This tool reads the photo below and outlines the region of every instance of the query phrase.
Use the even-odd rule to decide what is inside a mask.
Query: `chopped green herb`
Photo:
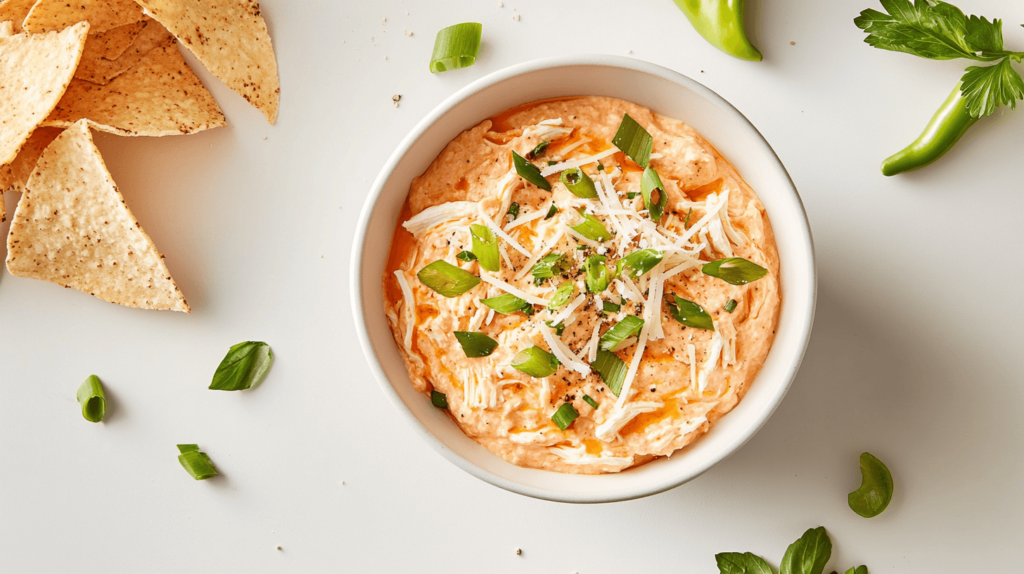
[[[552,416],[551,420],[563,431],[567,429],[579,415],[573,406],[569,403],[563,403]]]
[[[526,374],[536,378],[542,378],[550,376],[556,372],[559,364],[557,358],[552,354],[537,346],[533,346],[519,352],[512,360],[511,365],[514,368]]]
[[[481,282],[478,277],[466,271],[443,260],[437,260],[427,265],[418,272],[417,276],[424,285],[443,296],[448,298],[460,296],[477,286]]]
[[[531,269],[531,273],[535,278],[542,279],[552,278],[565,272],[566,267],[569,262],[565,260],[562,253],[552,252],[540,259]]]
[[[868,518],[876,516],[884,511],[891,500],[893,489],[893,482],[892,477],[885,464],[869,453],[865,452],[860,455],[860,468],[862,476],[862,484],[858,489],[848,495],[848,504],[853,511],[862,516]]]
[[[649,163],[653,144],[653,137],[632,118],[625,113],[612,142],[615,146],[642,168],[647,168]]]
[[[652,167],[646,167],[643,173],[641,181],[641,192],[651,220],[657,223],[661,220],[664,210],[667,205],[668,197],[663,184],[657,172]],[[657,198],[655,201],[655,193]]]
[[[472,251],[463,250],[456,255],[456,258],[463,261],[468,262],[476,261],[477,257]]]
[[[436,407],[440,409],[448,409],[449,407],[446,394],[439,392],[435,390],[431,390],[431,403]]]
[[[100,379],[95,375],[90,375],[80,386],[77,392],[77,399],[81,406],[83,416],[86,420],[94,423],[102,421],[105,415],[105,394]]]
[[[509,215],[512,215],[514,221],[518,217],[520,208],[519,204],[513,201],[510,205],[508,212]]]
[[[552,160],[548,160],[547,163],[548,166],[556,165],[559,162]]]
[[[627,192],[626,197],[627,195],[627,199],[631,200],[635,198],[638,194],[637,192]]]
[[[565,327],[564,321],[554,325],[552,321],[545,321],[546,325],[554,329],[557,336],[560,337],[563,335]]]
[[[549,303],[547,308],[552,311],[554,311],[568,303],[574,291],[574,285],[570,282],[563,282],[556,290]]]
[[[588,395],[584,395],[583,397],[583,401],[585,402],[593,408],[596,409],[600,408],[599,407],[599,403],[593,399],[593,398]]]
[[[589,292],[594,293],[598,293],[602,292],[608,287],[609,279],[605,256],[595,254],[588,256],[583,265],[583,269],[585,273],[585,283]]]
[[[584,210],[580,208],[579,213],[584,220],[583,222],[575,226],[571,226],[572,229],[586,238],[595,241],[602,242],[606,241],[611,237],[606,227],[597,219],[594,216],[586,214]]]
[[[509,293],[505,293],[495,297],[481,300],[481,303],[489,307],[499,314],[509,314],[532,307],[528,302]]]
[[[559,211],[557,207],[553,204],[552,204],[544,218],[544,220],[548,220],[551,218]]]
[[[623,274],[632,279],[637,279],[650,271],[662,261],[664,256],[663,252],[651,248],[635,251],[631,253],[617,262],[617,267],[618,273]]]
[[[218,474],[209,457],[206,453],[200,451],[198,445],[194,444],[179,444],[177,447],[180,453],[178,457],[179,462],[186,471],[196,480],[204,480],[212,477]]]
[[[491,355],[498,345],[497,341],[482,333],[478,332],[454,331],[453,333],[460,344],[467,358],[479,358]]]
[[[724,311],[731,313],[734,311],[737,306],[737,303],[735,299],[729,299],[726,303],[724,307]]]
[[[606,313],[611,313],[618,312],[621,308],[622,305],[607,301],[602,301],[602,311]]]
[[[764,277],[767,273],[766,269],[748,260],[737,257],[714,260],[702,266],[702,272],[707,275],[715,277],[734,285],[743,285]]]
[[[688,226],[692,213],[692,206],[688,211],[683,223],[683,226],[684,230],[688,228]]]
[[[430,72],[437,73],[467,67],[474,64],[478,55],[482,33],[482,25],[478,23],[461,23],[440,30],[437,34],[430,63]]]
[[[539,168],[535,165],[512,150],[514,168],[518,175],[527,181],[544,190],[551,191],[551,184],[542,176]]]
[[[248,389],[259,385],[266,375],[273,361],[273,354],[270,347],[264,342],[247,341],[232,346],[217,368],[214,375],[209,389],[231,391]]]
[[[532,150],[526,155],[527,159],[534,159],[538,157],[544,153],[550,142],[546,141],[542,141]]]
[[[562,172],[560,176],[560,180],[572,194],[578,197],[586,199],[598,198],[595,185],[592,179],[584,172],[578,168],[572,168]]]
[[[599,343],[599,349],[605,351],[611,351],[623,341],[639,333],[644,324],[644,320],[638,317],[632,316],[626,316],[620,321],[601,336]]]
[[[497,272],[501,270],[501,263],[497,238],[492,230],[483,225],[475,224],[471,224],[470,228],[472,243],[472,251],[479,261],[480,267],[488,271]]]
[[[627,371],[627,366],[619,357],[612,352],[598,349],[596,359],[591,366],[598,374],[614,395],[618,396],[621,391]]]
[[[598,171],[603,171],[605,170],[605,166],[599,160],[597,167]]]
[[[688,300],[679,297],[673,294],[667,294],[666,298],[669,308],[670,314],[680,323],[686,326],[694,328],[714,331],[714,326],[713,321],[709,314],[698,304]]]

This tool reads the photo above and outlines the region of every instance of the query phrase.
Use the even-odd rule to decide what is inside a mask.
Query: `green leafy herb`
[[[248,389],[259,385],[266,375],[273,361],[273,354],[270,347],[264,342],[247,341],[232,346],[217,368],[209,389],[231,391]]]
[[[179,462],[186,471],[196,480],[204,480],[212,477],[218,474],[209,457],[206,453],[200,451],[198,445],[194,444],[179,444],[177,447],[180,453],[178,457]]]
[[[481,282],[478,277],[466,271],[443,260],[437,260],[427,265],[418,272],[417,276],[423,284],[441,295],[448,298],[460,296],[477,286]]]
[[[605,256],[595,254],[587,257],[583,265],[583,269],[585,274],[585,283],[589,292],[594,293],[598,293],[602,292],[608,287],[609,281],[609,275]]]
[[[463,250],[456,255],[456,258],[463,261],[468,262],[476,261],[477,257],[472,251]]]
[[[736,309],[737,305],[737,301],[734,299],[729,299],[726,303],[724,307],[724,311],[731,313]]]
[[[560,176],[560,180],[572,194],[581,198],[590,199],[598,197],[595,185],[592,179],[584,172],[578,168],[563,170]]]
[[[866,566],[861,565],[857,567],[848,569],[845,574],[868,574],[868,570]]]
[[[653,137],[628,114],[625,114],[612,141],[613,144],[627,156],[643,168],[647,168],[649,163],[653,144]]]
[[[1005,58],[995,65],[982,67],[974,66],[968,67],[962,77],[961,91],[966,100],[967,110],[970,115],[977,118],[991,115],[998,107],[1009,105],[1013,110],[1017,100],[1024,98],[1024,81],[1018,73],[1012,66],[1009,58]]]
[[[591,365],[614,395],[618,396],[621,391],[627,371],[627,366],[619,357],[612,352],[598,349],[595,360]]]
[[[509,314],[532,307],[528,302],[509,293],[505,293],[495,297],[481,300],[481,303],[489,307],[499,314]]]
[[[549,310],[554,311],[568,303],[574,291],[574,285],[570,282],[563,282],[555,291],[547,307]]]
[[[501,269],[498,243],[497,238],[491,229],[483,225],[475,224],[471,224],[470,228],[472,243],[472,251],[478,260],[481,267],[487,271],[497,272]]]
[[[771,568],[765,560],[749,552],[744,553],[732,552],[715,554],[716,562],[719,568],[720,574],[774,574]]]
[[[823,527],[808,529],[800,538],[788,547],[780,565],[780,574],[822,574],[823,570],[831,555],[832,546],[830,538]]]
[[[663,184],[657,172],[652,167],[646,167],[642,175],[641,184],[641,193],[643,197],[645,206],[648,210],[650,219],[655,222],[660,221],[667,205],[668,197]]]
[[[461,23],[440,30],[437,34],[430,63],[430,72],[437,73],[467,67],[473,65],[479,52],[482,33],[482,25],[478,23]]]
[[[431,390],[431,402],[436,408],[443,409],[448,409],[449,407],[446,394],[439,392],[435,390]]]
[[[512,202],[509,207],[508,214],[512,216],[514,221],[518,216],[520,208],[519,204],[515,202]]]
[[[544,153],[550,142],[546,141],[542,141],[532,150],[527,154],[527,159],[534,159],[538,157]]]
[[[560,337],[563,335],[565,327],[564,321],[554,324],[553,321],[545,321],[546,325],[554,329],[557,336]]]
[[[619,273],[627,276],[632,279],[637,279],[650,271],[661,262],[664,256],[664,252],[650,248],[636,251],[635,251],[626,256],[618,261],[617,265]]]
[[[95,375],[90,375],[80,386],[77,392],[77,399],[81,406],[83,416],[86,420],[94,423],[102,421],[105,415],[105,394],[100,379]]]
[[[454,331],[453,333],[460,344],[467,358],[479,358],[491,355],[498,345],[497,341],[482,333],[478,332]]]
[[[553,204],[552,204],[544,218],[544,220],[548,220],[550,219],[559,211],[557,207]]]
[[[575,226],[571,226],[572,229],[584,237],[594,241],[603,242],[607,240],[611,237],[606,227],[597,219],[593,216],[585,213],[584,209],[580,209],[579,214],[585,221]]]
[[[544,190],[551,191],[551,184],[542,176],[539,168],[525,158],[521,156],[514,151],[512,151],[514,167],[518,175],[527,181]]]
[[[552,416],[551,420],[563,431],[567,429],[579,415],[573,406],[569,403],[563,403]]]
[[[892,477],[885,464],[869,453],[865,452],[860,455],[860,468],[862,476],[862,484],[858,489],[848,495],[848,504],[853,511],[862,516],[868,518],[876,516],[883,512],[891,501],[893,490],[893,482]]]
[[[611,351],[623,341],[637,334],[642,328],[644,324],[644,320],[638,317],[632,316],[626,316],[614,326],[602,335],[599,342],[599,350]]]
[[[699,305],[691,301],[679,297],[671,293],[671,300],[666,296],[667,301],[671,315],[680,323],[689,327],[714,331],[714,326],[713,321],[709,314]]]
[[[564,258],[562,253],[552,252],[540,259],[531,269],[531,273],[535,278],[544,279],[551,278],[564,273],[568,262]]]
[[[556,372],[559,364],[557,358],[552,354],[537,346],[533,346],[519,352],[512,360],[511,365],[514,368],[524,373],[533,377],[542,378],[550,376]]]
[[[602,311],[606,313],[612,313],[620,311],[622,305],[607,301],[602,301]]]
[[[593,398],[588,395],[584,395],[583,397],[583,401],[585,402],[593,408],[596,409],[600,408],[599,407],[599,403],[593,399]]]
[[[743,285],[764,277],[767,273],[766,269],[748,260],[737,257],[714,260],[702,266],[702,272],[707,275],[721,279],[733,285]]]

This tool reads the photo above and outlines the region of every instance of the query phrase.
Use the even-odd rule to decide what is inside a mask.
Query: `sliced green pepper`
[[[759,61],[763,59],[762,54],[751,44],[746,35],[744,25],[744,0],[673,0],[680,10],[685,14],[693,26],[709,43],[725,53],[744,60]]]
[[[978,119],[971,116],[968,110],[966,101],[961,92],[961,87],[959,83],[928,124],[923,132],[912,144],[884,161],[882,165],[882,174],[889,176],[924,167],[936,161],[952,148],[966,132]]]

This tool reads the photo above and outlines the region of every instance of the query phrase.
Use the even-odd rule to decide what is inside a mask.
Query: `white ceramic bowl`
[[[423,119],[399,145],[378,176],[364,206],[355,235],[351,272],[352,303],[358,336],[372,371],[400,414],[439,453],[470,474],[499,487],[528,496],[557,501],[583,503],[625,500],[661,492],[693,479],[735,451],[756,433],[780,403],[797,372],[809,338],[815,304],[816,276],[811,234],[801,200],[782,163],[755,127],[730,104],[700,83],[663,67],[626,57],[587,55],[545,59],[516,65],[486,76],[455,93]],[[450,140],[484,119],[516,105],[547,98],[577,95],[608,96],[630,101],[693,126],[725,155],[758,193],[772,222],[780,255],[783,304],[776,339],[762,369],[743,400],[705,436],[671,458],[663,458],[620,473],[595,476],[565,474],[513,466],[468,438],[444,413],[433,407],[427,397],[414,391],[383,312],[381,283],[392,234],[413,178],[423,173]]]

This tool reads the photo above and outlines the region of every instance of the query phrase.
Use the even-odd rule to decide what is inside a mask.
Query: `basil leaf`
[[[456,255],[456,258],[466,262],[471,262],[477,260],[477,256],[473,253],[471,251],[463,250]]]
[[[246,341],[232,346],[217,368],[209,389],[231,391],[248,389],[259,385],[268,371],[273,361],[273,354],[269,345],[263,342]]]
[[[100,379],[95,375],[90,375],[80,386],[76,394],[77,399],[81,406],[83,416],[86,420],[94,423],[102,421],[105,415],[105,394]]]
[[[542,378],[550,376],[557,371],[559,363],[556,357],[552,354],[537,346],[533,346],[519,352],[512,360],[511,365],[514,368],[528,375],[538,378]]]
[[[609,281],[609,275],[607,267],[605,263],[607,257],[597,254],[588,256],[583,265],[583,269],[585,273],[585,283],[588,291],[592,293],[598,293],[602,292],[608,287]]]
[[[605,226],[597,219],[591,215],[585,214],[584,210],[580,208],[579,213],[584,220],[581,224],[570,227],[575,231],[586,238],[594,241],[603,242],[610,238],[610,234]]]
[[[497,238],[493,232],[487,226],[476,224],[471,224],[470,228],[472,243],[472,251],[478,260],[481,267],[486,270],[494,272],[500,271],[501,266]]]
[[[209,457],[206,453],[200,451],[198,445],[194,444],[179,444],[177,447],[180,453],[178,457],[179,462],[186,471],[196,480],[205,480],[218,474]]]
[[[716,554],[715,559],[721,574],[774,574],[770,566],[765,560],[749,552],[745,553],[728,552]]]
[[[832,545],[830,539],[823,526],[805,531],[804,535],[788,547],[780,565],[780,574],[821,574],[831,555]]]
[[[527,181],[544,190],[551,191],[551,184],[542,176],[539,168],[518,154],[514,151],[512,151],[514,167],[518,175]]]
[[[572,194],[578,197],[586,199],[598,198],[595,185],[592,179],[584,172],[578,168],[571,168],[563,171],[560,176],[560,180]]]
[[[845,574],[868,574],[868,570],[866,566],[861,565],[855,568],[851,568],[847,570]]]
[[[572,282],[563,282],[556,290],[549,303],[547,308],[552,311],[554,311],[568,303],[574,291],[574,286]]]
[[[713,321],[709,314],[699,305],[691,301],[679,297],[673,294],[669,294],[674,299],[667,301],[671,315],[680,323],[686,326],[694,328],[714,331],[714,326]]]
[[[664,252],[649,248],[635,251],[624,257],[617,263],[619,273],[627,276],[632,279],[636,279],[649,272],[663,260]]]
[[[615,396],[618,396],[621,391],[627,371],[627,366],[617,355],[609,351],[598,349],[595,361],[590,365],[599,375],[604,383]]]
[[[648,168],[653,144],[653,137],[628,114],[625,114],[612,141],[613,144],[627,156],[643,168]]]
[[[417,276],[423,284],[441,295],[448,298],[460,296],[477,286],[481,282],[478,277],[466,271],[443,260],[438,260],[429,264],[419,271]]]
[[[986,18],[973,16],[968,18],[956,7],[943,2],[934,2],[902,0],[883,0],[882,4],[888,13],[883,13],[872,9],[864,10],[853,22],[867,33],[866,43],[880,49],[902,52],[929,59],[942,60],[961,58],[978,59],[990,59],[1003,50],[1001,24],[999,20],[990,23]]]
[[[566,430],[579,415],[573,406],[569,403],[563,403],[552,416],[551,419],[562,431]]]
[[[491,355],[498,345],[497,341],[482,333],[477,332],[455,331],[453,333],[463,349],[465,355],[469,358],[479,358]]]
[[[659,222],[667,205],[668,197],[663,184],[658,174],[653,168],[647,167],[643,173],[641,181],[641,193],[643,197],[645,207],[648,208],[650,219],[655,222]],[[652,196],[657,191],[657,201],[653,202]]]
[[[606,332],[600,337],[599,350],[610,351],[623,341],[637,334],[642,328],[644,324],[644,320],[638,317],[632,316],[627,316]]]
[[[437,408],[442,409],[448,409],[449,407],[446,394],[433,390],[432,390],[430,395],[431,399],[431,403]]]
[[[968,113],[973,117],[978,118],[993,114],[998,107],[1008,105],[1014,109],[1017,100],[1024,99],[1024,81],[1019,74],[1012,66],[1009,58],[1005,58],[993,66],[980,67],[974,66],[968,67],[961,80],[961,93],[965,97]]]
[[[702,266],[702,272],[707,275],[721,279],[733,285],[743,285],[764,277],[767,273],[766,269],[748,260],[737,257],[714,260]]]
[[[531,269],[531,273],[534,277],[543,279],[547,278],[551,278],[557,275],[561,275],[565,270],[565,266],[568,262],[563,260],[563,253],[552,252],[545,256],[534,265]]]
[[[885,510],[891,500],[893,489],[893,482],[891,474],[885,465],[878,459],[869,453],[865,452],[860,455],[860,468],[862,476],[862,484],[858,489],[848,495],[848,504],[853,511],[866,518],[877,516]]]
[[[489,307],[499,314],[509,314],[529,308],[532,309],[532,306],[526,301],[511,294],[505,293],[504,294],[491,298],[481,300],[481,303]]]

